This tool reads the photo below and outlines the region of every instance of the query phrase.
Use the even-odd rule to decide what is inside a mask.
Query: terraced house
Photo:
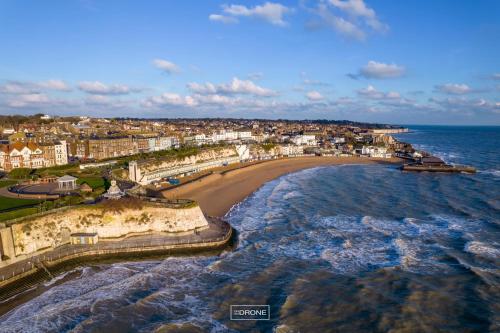
[[[21,142],[16,142],[12,144],[2,145],[0,148],[0,169],[8,172],[16,168],[39,168],[44,167],[44,162],[43,151],[37,144],[30,142],[26,144]]]
[[[33,168],[33,169],[58,165],[63,165],[68,163],[67,146],[65,140],[49,144],[40,145],[33,142],[29,142],[25,143],[21,142],[15,142],[11,144],[0,145],[0,170],[9,172],[13,169],[20,168]]]

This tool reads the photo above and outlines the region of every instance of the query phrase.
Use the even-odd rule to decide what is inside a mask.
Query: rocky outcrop
[[[208,227],[208,223],[200,208],[196,204],[185,208],[169,208],[161,203],[143,202],[138,208],[128,204],[118,209],[102,204],[91,206],[84,206],[64,211],[31,218],[11,226],[13,245],[16,257],[34,254],[39,251],[53,248],[70,242],[70,235],[74,233],[97,233],[100,239],[110,239],[123,237],[130,234],[136,234],[152,232],[175,233],[183,233]]]

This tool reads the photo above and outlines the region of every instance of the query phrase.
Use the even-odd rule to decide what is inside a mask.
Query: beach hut
[[[98,234],[96,233],[74,233],[70,235],[70,243],[74,245],[95,244],[99,243],[98,242]]]

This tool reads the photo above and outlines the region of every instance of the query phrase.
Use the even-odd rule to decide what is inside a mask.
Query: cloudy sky
[[[413,0],[397,1],[353,0],[238,1],[115,1],[71,0],[49,1],[1,0],[0,8],[0,114],[21,114],[42,113],[66,115],[153,117],[228,117],[314,119],[344,119],[409,124],[500,124],[500,1]]]

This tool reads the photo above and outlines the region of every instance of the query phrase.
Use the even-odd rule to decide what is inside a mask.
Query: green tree
[[[13,179],[24,179],[28,178],[32,171],[31,169],[27,168],[15,168],[17,169],[13,169],[9,174],[9,177]]]

